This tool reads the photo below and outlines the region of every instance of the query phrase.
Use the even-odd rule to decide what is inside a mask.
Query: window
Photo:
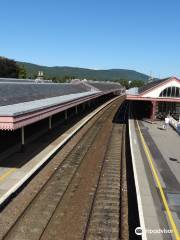
[[[159,97],[173,97],[180,98],[180,88],[178,87],[169,87],[165,89],[160,93]]]

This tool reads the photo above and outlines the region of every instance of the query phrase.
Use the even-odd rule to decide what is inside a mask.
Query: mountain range
[[[127,80],[131,81],[136,80],[141,80],[145,81],[148,80],[149,76],[145,74],[133,70],[119,69],[98,70],[84,68],[72,67],[65,67],[57,66],[51,67],[38,65],[30,63],[24,62],[17,62],[18,65],[22,67],[23,66],[26,70],[28,79],[29,78],[33,78],[37,75],[38,71],[43,71],[45,78],[62,78],[66,77],[75,78],[85,79],[100,80],[98,81],[105,80],[113,81],[118,80]]]

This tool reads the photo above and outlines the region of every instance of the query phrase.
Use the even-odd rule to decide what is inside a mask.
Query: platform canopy
[[[70,83],[54,83],[47,81],[24,80],[14,79],[4,79],[0,78],[0,130],[14,130],[20,128],[48,117],[72,107],[106,94],[111,93],[115,93],[121,91],[122,87],[120,84],[116,83],[101,82],[85,81],[75,80]]]

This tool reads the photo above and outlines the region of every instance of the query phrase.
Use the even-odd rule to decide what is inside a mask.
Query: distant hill
[[[141,80],[146,81],[150,77],[146,75],[132,70],[119,69],[99,70],[88,69],[84,68],[68,67],[61,67],[57,66],[53,67],[42,66],[34,64],[23,62],[18,62],[16,63],[20,66],[24,66],[27,72],[27,77],[29,77],[34,78],[37,74],[38,71],[43,71],[45,75],[46,78],[51,78],[55,77],[57,78],[70,77],[83,79],[87,79],[100,80],[98,81],[105,80],[118,80],[122,79],[127,80]]]

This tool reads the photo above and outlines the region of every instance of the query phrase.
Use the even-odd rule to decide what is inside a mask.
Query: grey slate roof
[[[38,100],[27,102],[25,102],[14,104],[3,106],[0,107],[0,116],[15,116],[24,114],[35,111],[40,110],[54,106],[78,99],[84,97],[90,96],[98,93],[98,91],[93,91],[95,92],[86,92],[70,94],[63,96],[54,97]]]
[[[96,88],[100,90],[100,91],[107,92],[111,90],[114,90],[122,88],[120,87],[122,86],[118,83],[102,82],[90,81],[92,82],[88,82],[88,84],[89,84]]]
[[[141,93],[150,89],[156,86],[157,86],[162,83],[168,80],[170,78],[166,78],[164,79],[153,81],[144,85],[143,87],[139,88],[139,93]]]
[[[105,82],[89,82],[87,83],[95,88],[92,89],[87,85],[80,81],[73,83],[38,83],[34,81],[28,80],[24,80],[6,79],[4,80],[0,79],[0,116],[15,116],[43,109],[62,104],[65,102],[73,101],[73,100],[99,93],[104,93],[111,90],[120,89],[121,85],[120,84]]]
[[[86,92],[88,91],[86,87],[84,85],[78,84],[56,84],[44,83],[46,84],[40,83],[4,83],[0,82],[0,106],[2,106],[19,103],[37,100],[54,97],[71,94],[75,93],[79,93]]]
[[[7,82],[11,83],[15,82],[13,83],[34,83],[38,82],[45,83],[52,83],[52,80],[47,80],[33,79],[23,79],[9,78],[0,78],[0,82],[2,82],[7,83]]]

